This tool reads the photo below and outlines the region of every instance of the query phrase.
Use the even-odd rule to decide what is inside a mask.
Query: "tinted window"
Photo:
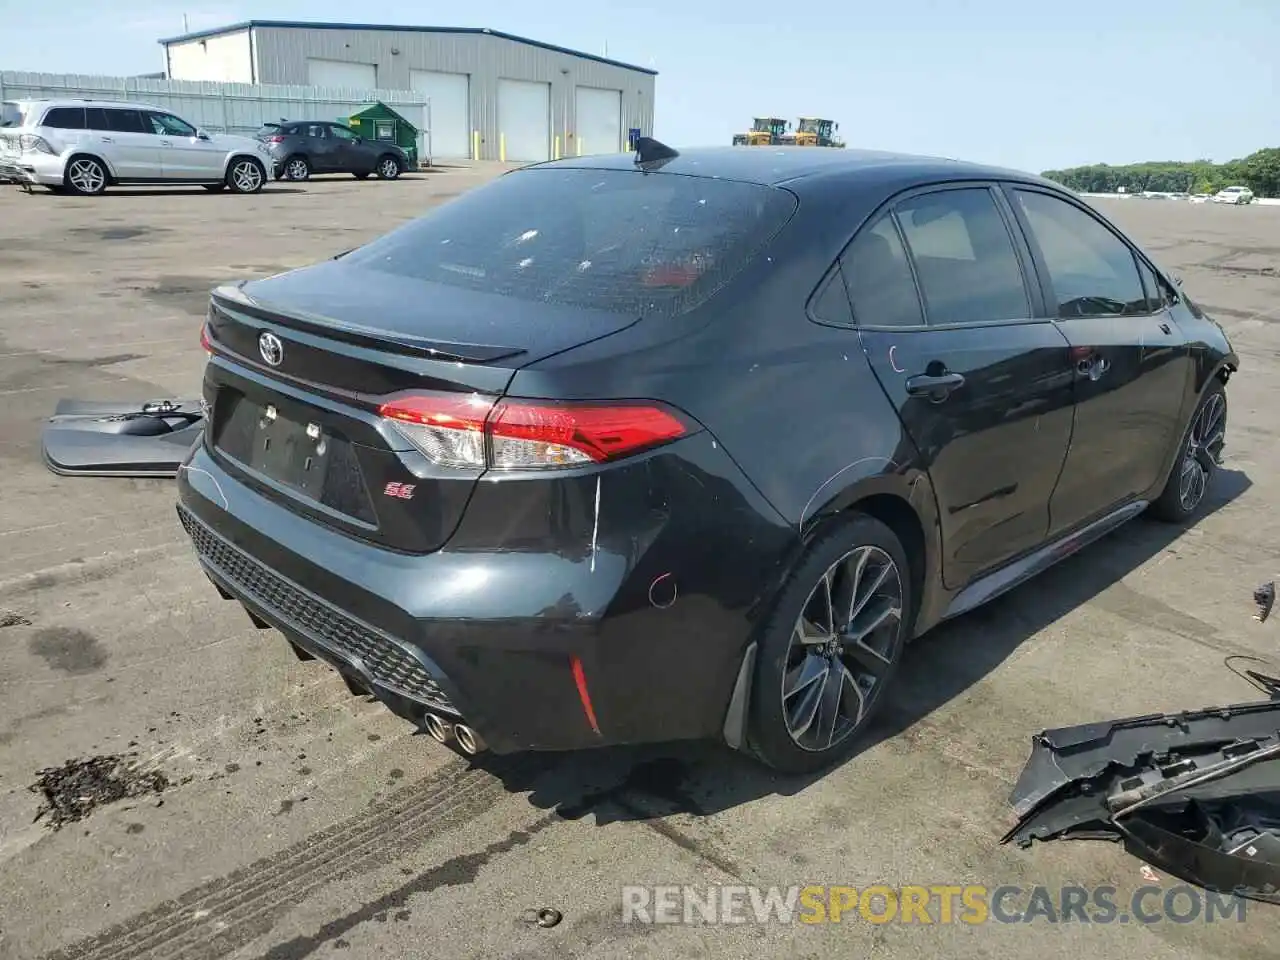
[[[155,134],[182,137],[195,137],[197,132],[192,125],[172,115],[154,112],[149,112],[147,116]]]
[[[142,115],[137,110],[129,110],[109,108],[105,110],[107,124],[110,131],[137,133],[151,132],[150,125],[144,127]]]
[[[519,299],[575,305],[637,315],[682,313],[704,302],[747,263],[796,210],[795,196],[780,189],[737,181],[614,170],[534,169],[508,174],[467,193],[344,257],[343,263]]]
[[[12,101],[5,101],[0,104],[0,127],[20,127],[24,125],[29,107],[25,104]]]
[[[85,129],[85,108],[51,108],[45,115],[41,123],[45,127],[64,129]]]
[[[813,316],[822,321],[846,326],[852,324],[853,320],[847,293],[838,265],[813,301],[811,307]]]
[[[327,130],[325,125],[321,124],[312,124],[305,127],[302,131],[303,135],[315,138],[327,138]]]
[[[356,133],[348,128],[338,125],[331,125],[330,130],[334,138],[345,140],[354,140],[358,137]]]
[[[1133,255],[1129,247],[1092,215],[1061,199],[1030,191],[1016,191],[1020,202],[1045,261],[1057,300],[1058,317],[1065,318],[1089,316],[1142,314],[1147,312],[1145,297]]]
[[[860,231],[842,257],[841,265],[855,319],[859,324],[877,326],[919,325],[924,322],[910,265],[893,220],[884,215],[877,223]]]
[[[107,111],[102,108],[86,108],[85,112],[86,116],[86,129],[100,131],[110,130],[107,117]]]
[[[984,188],[942,191],[913,198],[900,204],[895,210],[914,261],[930,324],[1016,319],[1029,316],[1030,307],[1023,277],[1011,237],[990,191]]]
[[[1162,308],[1163,292],[1154,271],[1142,260],[1138,259],[1138,268],[1145,292],[1148,312],[1156,312]]]

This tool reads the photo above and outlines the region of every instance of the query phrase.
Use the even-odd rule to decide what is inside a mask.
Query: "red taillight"
[[[651,404],[554,403],[503,399],[495,403],[491,398],[450,394],[418,394],[389,400],[380,407],[379,413],[392,421],[396,429],[434,463],[449,466],[511,470],[555,468],[611,461],[678,438],[689,431],[683,422],[667,410]]]
[[[212,356],[213,350],[207,324],[202,324],[200,335],[200,341],[202,349],[208,354]]]
[[[285,138],[280,135],[273,135],[266,138],[266,142],[271,143],[279,143],[283,142]]]

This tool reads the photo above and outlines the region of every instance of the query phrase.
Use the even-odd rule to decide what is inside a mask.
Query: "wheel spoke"
[[[827,635],[831,636],[836,630],[835,607],[835,589],[834,585],[835,567],[828,569],[824,575],[822,581],[826,620],[824,625],[827,630]]]
[[[820,749],[829,748],[833,743],[842,718],[841,706],[846,688],[855,686],[849,673],[839,661],[830,661],[817,707],[816,725],[814,740]]]
[[[787,710],[787,722],[792,736],[798,740],[809,730],[815,719],[830,677],[827,661],[817,656],[807,657],[800,671],[802,682],[797,682],[796,695],[791,698],[796,701],[792,706],[783,708]],[[811,677],[804,681],[805,676]]]

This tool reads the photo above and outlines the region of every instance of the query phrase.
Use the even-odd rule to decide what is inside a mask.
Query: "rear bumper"
[[[0,159],[0,182],[12,182],[54,186],[61,185],[64,181],[64,164],[62,158],[38,153],[24,153],[16,156],[8,155]]]
[[[179,515],[206,572],[223,592],[410,718],[429,711],[464,719],[497,752],[575,749],[599,745],[719,737],[752,623],[793,535],[783,522],[749,511],[722,477],[703,472],[699,488],[715,491],[689,508],[716,514],[695,524],[676,509],[641,530],[600,532],[592,550],[590,515],[581,549],[567,550],[563,525],[559,542],[481,549],[470,539],[466,517],[447,548],[428,555],[405,555],[362,543],[289,511],[236,480],[200,445],[179,477]],[[706,457],[722,467],[722,453],[707,439],[682,441],[682,462]],[[476,523],[491,530],[493,519],[482,483],[469,510],[489,515]],[[578,506],[561,491],[566,525]]]

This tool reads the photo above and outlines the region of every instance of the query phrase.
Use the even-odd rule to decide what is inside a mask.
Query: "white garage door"
[[[377,89],[377,70],[375,65],[310,58],[307,62],[308,70],[308,83],[313,86],[335,89],[366,91]]]
[[[462,74],[410,70],[411,89],[424,95],[430,102],[431,151],[434,158],[453,159],[465,159],[471,156],[471,128],[469,118],[469,76]]]
[[[545,83],[500,79],[498,89],[498,109],[499,131],[505,138],[507,161],[534,162],[549,160],[550,154],[550,86]]]
[[[577,87],[575,100],[577,144],[575,152],[581,155],[613,153],[621,152],[622,146],[621,91],[586,87]]]

